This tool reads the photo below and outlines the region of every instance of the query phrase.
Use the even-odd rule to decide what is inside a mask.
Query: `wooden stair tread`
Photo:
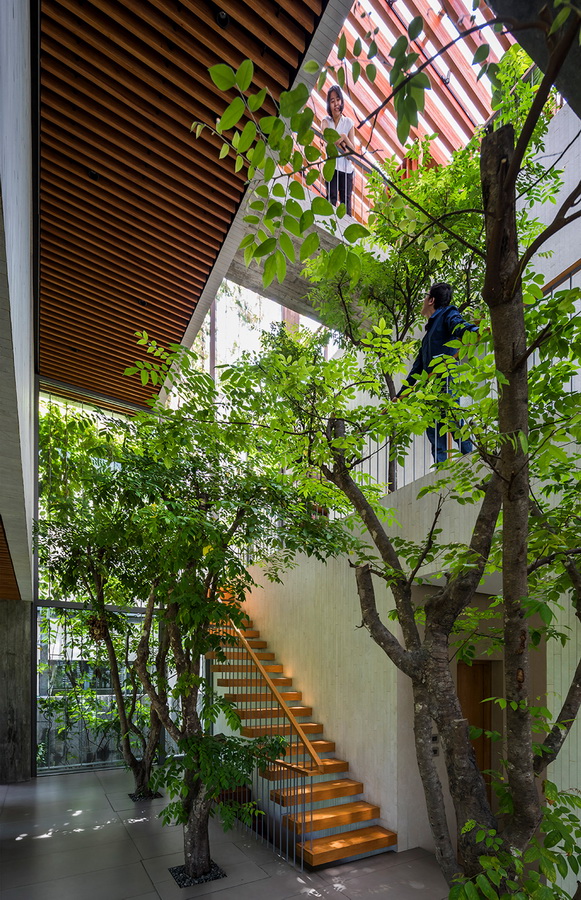
[[[217,679],[217,686],[236,687],[256,686],[258,684],[262,687],[262,681],[258,679],[244,678],[227,678],[223,677]],[[288,687],[292,686],[293,677],[283,676],[270,678],[275,686],[280,687]],[[233,667],[227,667],[231,669]]]
[[[244,693],[230,692],[224,694],[224,698],[228,701],[238,703],[255,702],[260,703],[272,700],[272,694],[269,692]],[[293,703],[302,700],[302,692],[298,691],[286,691],[281,693],[284,699],[287,703]]]
[[[283,816],[283,825],[298,834],[328,829],[378,818],[380,814],[380,807],[365,801],[358,800],[335,806],[319,808],[299,816],[291,814]]]
[[[297,850],[302,853],[303,860],[309,864],[315,866],[381,849],[385,849],[397,843],[397,835],[380,826],[374,825],[335,835],[314,839],[315,840],[297,844]]]
[[[287,713],[280,707],[276,706],[271,708],[248,708],[236,710],[241,719],[257,719],[280,718],[285,718]],[[298,718],[312,715],[312,708],[305,706],[297,706],[289,705],[289,708],[294,716]]]
[[[273,789],[270,793],[271,800],[284,806],[297,802],[297,798],[305,798],[306,802],[313,802],[347,796],[357,795],[363,792],[363,783],[350,779],[345,778],[318,782],[304,787],[290,787],[290,789]]]
[[[260,638],[260,632],[253,629],[249,629],[241,628],[240,630],[246,639],[253,638]]]
[[[223,663],[213,663],[211,668],[213,672],[224,672],[228,671],[233,672],[248,672],[250,668],[250,665]],[[283,666],[280,664],[265,664],[263,667],[266,672],[273,673],[283,673]]]
[[[290,734],[294,732],[289,722],[277,724],[268,724],[253,726],[242,726],[240,733],[246,737],[251,737],[264,736],[269,734],[280,735]],[[306,722],[308,723],[301,723],[301,728],[305,734],[314,733],[318,734],[323,732],[323,726],[319,723]]]
[[[222,653],[226,660],[244,660],[249,659],[248,651],[223,648]],[[266,651],[260,650],[255,654],[258,659],[271,661],[275,659],[275,653]],[[221,656],[215,651],[210,651],[205,654],[205,658],[213,660],[218,658]]]
[[[282,778],[297,777],[301,777],[300,773],[294,773],[282,766],[273,765],[267,769],[260,772],[262,777],[272,781]],[[346,772],[349,770],[349,763],[343,760],[332,758],[325,758],[321,760],[324,770],[324,774]],[[318,774],[318,770],[312,760],[299,763],[302,769]]]
[[[335,751],[335,742],[322,739],[310,741],[312,747],[317,754],[330,753]],[[305,746],[301,741],[287,748],[285,756],[289,757],[299,755],[303,755],[307,754]]]

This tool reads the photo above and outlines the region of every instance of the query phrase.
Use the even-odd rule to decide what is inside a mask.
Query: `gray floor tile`
[[[358,900],[382,894],[395,900],[442,900],[448,896],[448,887],[434,859],[429,860],[418,860],[366,872],[364,868],[358,873],[346,878],[337,875],[336,885],[344,885],[351,899]]]
[[[78,875],[10,889],[2,892],[2,900],[80,900],[128,900],[150,894],[155,897],[152,884],[142,866],[137,863],[128,866],[113,868],[94,873],[89,878],[85,875]]]
[[[122,820],[119,815],[109,808],[109,810],[87,811],[79,810],[51,815],[42,815],[32,816],[25,819],[14,819],[4,820],[0,823],[2,832],[2,840],[13,839],[21,840],[29,836],[45,839],[57,833],[67,833],[103,828],[114,823],[118,823]]]
[[[105,826],[96,826],[75,831],[66,830],[62,831],[47,832],[43,835],[39,834],[33,835],[29,834],[16,838],[0,840],[0,858],[10,857],[19,858],[26,856],[38,856],[60,852],[70,849],[81,849],[88,846],[98,848],[103,844],[127,839],[128,835],[121,822],[116,821]]]
[[[29,885],[44,881],[48,881],[84,873],[93,873],[97,870],[112,868],[140,861],[140,854],[131,840],[127,839],[99,846],[99,850],[95,853],[95,846],[77,848],[55,853],[12,858],[8,857],[3,861],[2,887],[6,889],[23,885]]]

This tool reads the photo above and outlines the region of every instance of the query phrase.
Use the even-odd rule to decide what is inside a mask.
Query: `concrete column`
[[[32,746],[31,695],[31,604],[20,600],[0,600],[0,784],[12,783],[29,780],[31,776]]]

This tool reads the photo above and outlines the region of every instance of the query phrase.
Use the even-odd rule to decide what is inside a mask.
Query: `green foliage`
[[[578,814],[581,809],[581,796],[578,792],[560,791],[550,782],[544,783],[546,801],[544,805],[540,837],[534,837],[524,854],[512,847],[510,852],[502,848],[502,838],[495,830],[479,828],[474,821],[467,821],[461,829],[462,834],[473,833],[476,842],[488,851],[479,858],[483,871],[471,879],[458,879],[449,894],[450,900],[511,900],[515,897],[537,900],[569,899],[570,895],[560,886],[559,879],[564,879],[571,873],[577,876],[581,868],[581,822]]]

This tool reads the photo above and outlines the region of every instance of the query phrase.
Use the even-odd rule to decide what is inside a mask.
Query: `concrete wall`
[[[30,35],[29,4],[20,0],[2,0],[0,7],[0,445],[0,510],[21,594],[28,601],[32,600],[31,526],[33,513],[35,468],[34,463],[35,407],[34,398],[32,264],[32,169]]]
[[[19,602],[0,596],[0,642],[3,648],[0,675],[0,781],[21,781],[31,776],[31,642],[30,627],[32,591],[31,530],[35,491],[35,408],[33,342],[32,229],[33,224],[32,187],[30,9],[27,0],[3,0],[0,4],[0,512],[21,597]]]

